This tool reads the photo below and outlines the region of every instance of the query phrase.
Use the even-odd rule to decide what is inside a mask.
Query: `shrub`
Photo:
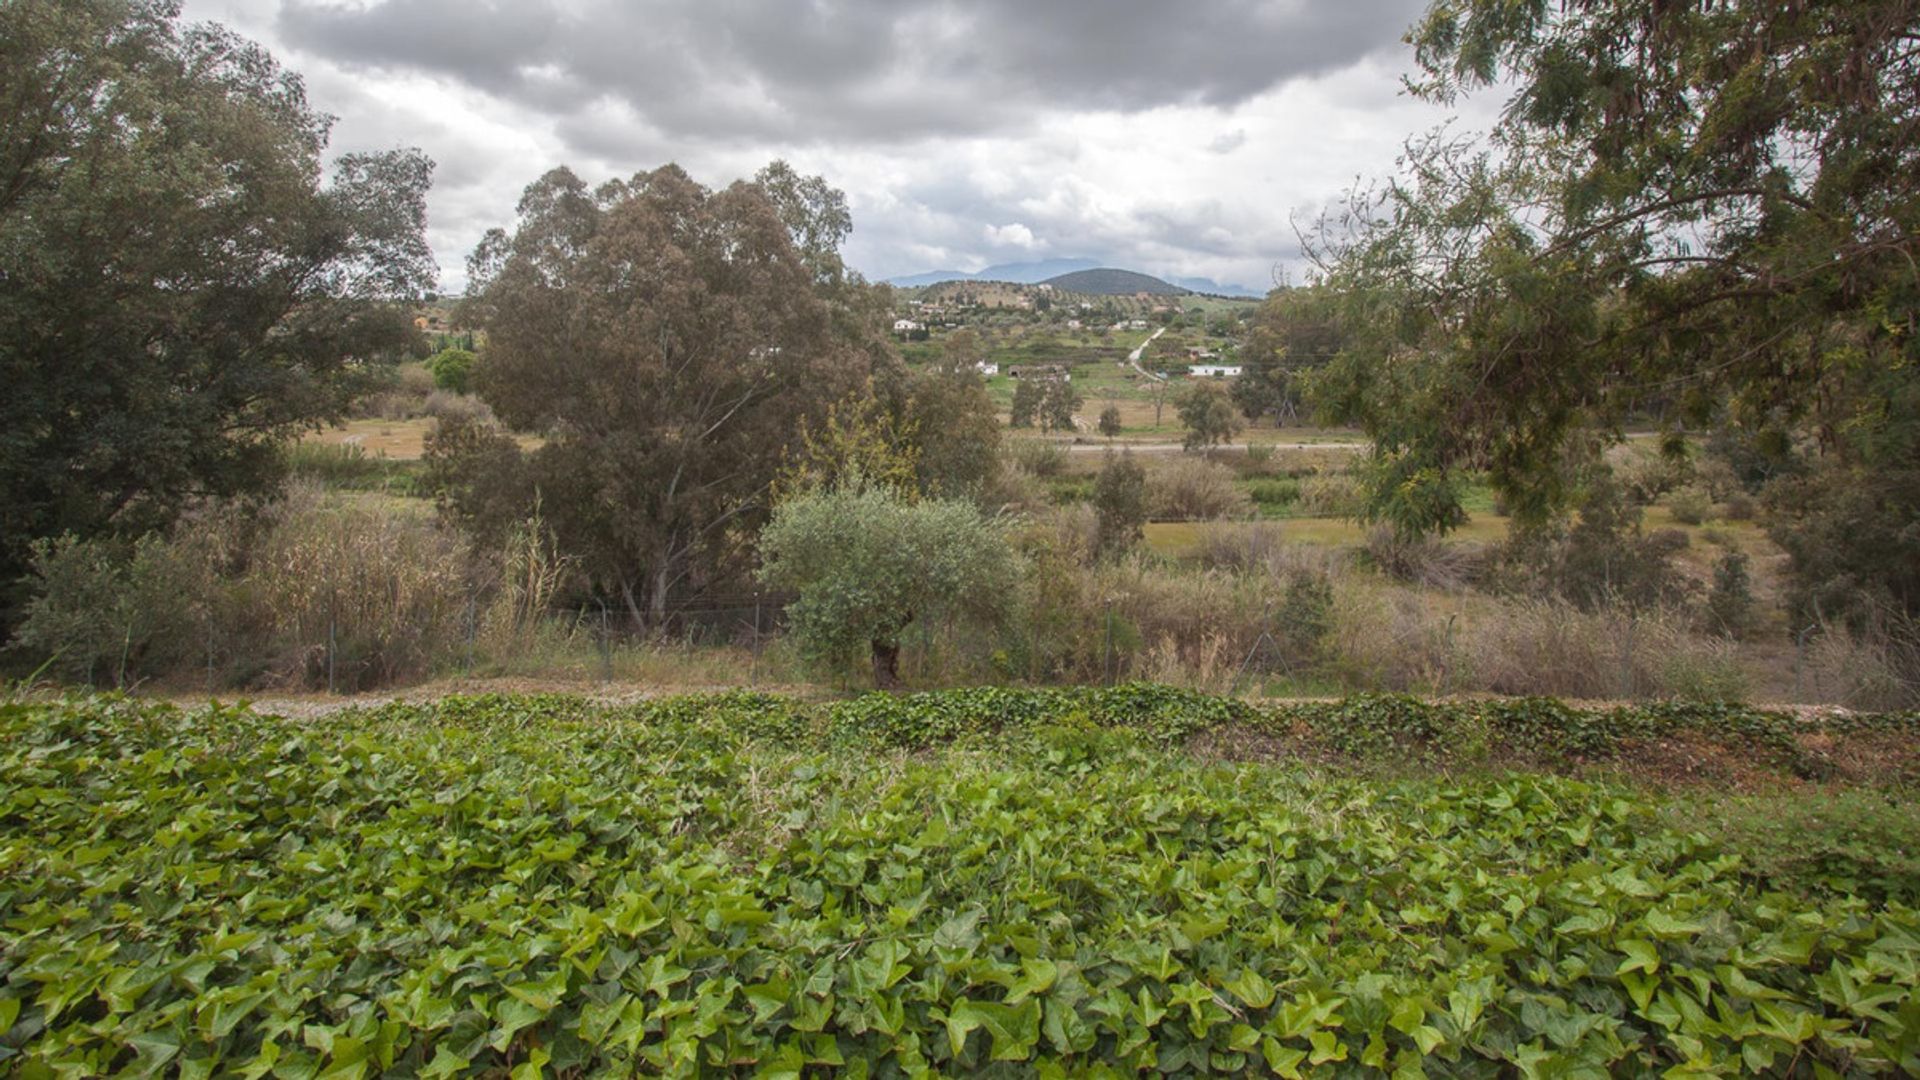
[[[1300,500],[1301,490],[1299,481],[1289,477],[1256,478],[1246,483],[1245,488],[1251,500],[1263,511],[1280,511]]]
[[[1101,411],[1098,421],[1098,431],[1104,436],[1110,438],[1118,436],[1122,430],[1122,423],[1120,411],[1116,405],[1109,404]]]
[[[386,464],[356,443],[332,444],[309,440],[291,441],[282,452],[289,477],[312,480],[328,486],[357,488],[377,485],[387,474]]]
[[[1149,503],[1153,518],[1158,520],[1199,521],[1249,517],[1251,510],[1251,502],[1232,469],[1225,465],[1199,457],[1180,456],[1157,466],[1148,476]]]
[[[1700,525],[1711,517],[1713,512],[1713,505],[1708,493],[1697,487],[1687,487],[1673,493],[1667,500],[1667,505],[1675,520],[1688,525]]]
[[[808,657],[843,670],[863,656],[870,657],[875,684],[884,689],[898,685],[902,633],[916,620],[948,616],[991,622],[1003,612],[1006,594],[1019,573],[1000,527],[967,501],[933,499],[910,503],[891,490],[856,480],[793,497],[780,504],[758,540],[763,583],[799,594],[786,610],[795,639]]]
[[[1358,483],[1354,477],[1344,472],[1316,471],[1300,481],[1299,507],[1302,512],[1315,516],[1351,518],[1359,514],[1362,504],[1362,496]]]
[[[40,656],[58,656],[59,669],[72,676],[128,683],[145,678],[213,678],[219,685],[324,687],[357,690],[417,677],[449,659],[478,624],[479,568],[460,537],[424,511],[402,510],[364,496],[330,494],[304,481],[250,522],[236,509],[204,510],[166,537],[152,536],[133,544],[63,543],[47,547],[20,646]]]
[[[1011,447],[1014,462],[1033,476],[1046,479],[1059,475],[1065,470],[1069,459],[1069,451],[1057,442],[1042,439],[1024,438],[1013,442]]]
[[[356,400],[348,411],[354,417],[393,420],[413,419],[423,414],[425,402],[435,389],[434,378],[423,363],[405,363],[389,368],[378,368],[368,376],[376,381],[375,386]]]
[[[1430,537],[1408,538],[1400,536],[1389,526],[1376,526],[1369,531],[1365,548],[1366,558],[1379,572],[1398,580],[1427,587],[1452,590],[1464,587],[1471,578],[1476,557],[1472,550]]]
[[[471,393],[476,354],[463,348],[454,347],[440,351],[426,361],[426,367],[438,388],[459,394]]]
[[[1290,576],[1277,617],[1278,637],[1295,664],[1310,668],[1317,665],[1322,658],[1326,642],[1333,630],[1334,594],[1332,583],[1327,575],[1303,572]]]
[[[1244,524],[1217,525],[1203,529],[1199,535],[1199,558],[1203,566],[1247,574],[1266,573],[1279,557],[1284,545],[1283,530],[1277,523],[1261,521]]]
[[[1148,514],[1148,499],[1145,472],[1130,452],[1115,456],[1110,453],[1095,481],[1092,500],[1099,519],[1095,549],[1102,555],[1113,555],[1129,550],[1141,539]]]
[[[1713,632],[1732,638],[1742,638],[1751,630],[1755,615],[1755,602],[1751,588],[1747,555],[1736,550],[1726,552],[1714,565],[1712,585],[1707,600],[1710,627]]]
[[[124,687],[181,667],[202,635],[195,610],[200,591],[187,557],[157,534],[131,541],[111,537],[84,539],[67,536],[34,544],[31,563],[33,594],[13,645],[35,658],[50,660],[50,672],[70,680]]]

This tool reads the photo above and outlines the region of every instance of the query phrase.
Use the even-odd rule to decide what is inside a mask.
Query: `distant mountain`
[[[1058,284],[1057,278],[1083,271],[1099,271],[1125,274],[1134,272],[1103,267],[1096,259],[1073,257],[993,265],[975,273],[953,270],[937,270],[887,279],[888,283],[903,288],[921,287],[952,281],[997,281],[1018,284],[1049,283],[1063,289],[1072,287]],[[1230,297],[1259,298],[1265,294],[1238,285],[1222,284],[1207,278],[1148,278],[1149,288],[1119,290],[1112,293],[1101,290],[1072,289],[1078,291],[1099,294],[1129,295],[1137,290],[1165,294],[1182,290]]]
[[[1208,278],[1169,277],[1166,281],[1197,293],[1238,298],[1262,298],[1266,294],[1235,284],[1222,284]]]
[[[973,275],[961,271],[938,270],[887,279],[888,284],[905,288],[922,287],[957,280],[971,280]]]
[[[1100,265],[1096,260],[1085,258],[1062,258],[1028,262],[1001,264],[990,266],[976,273],[950,270],[938,270],[887,279],[887,283],[900,287],[918,287],[959,280],[998,281],[1019,284],[1035,284],[1065,273],[1094,268]]]
[[[1077,271],[1093,269],[1101,265],[1098,261],[1086,258],[1062,258],[1027,262],[1003,264],[988,267],[972,276],[977,280],[990,280],[1021,284],[1038,284],[1058,276]]]
[[[1060,291],[1092,295],[1133,295],[1139,293],[1159,295],[1185,295],[1189,290],[1154,277],[1132,271],[1113,268],[1097,268],[1066,273],[1042,282]]]

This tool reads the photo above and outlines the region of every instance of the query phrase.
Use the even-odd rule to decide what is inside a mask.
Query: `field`
[[[1920,1070],[1920,869],[1912,855],[1915,716],[1784,715],[1723,706],[1650,706],[1586,712],[1541,699],[1432,705],[1392,697],[1266,707],[1141,684],[1088,692],[976,690],[819,703],[742,693],[607,706],[567,697],[455,698],[291,721],[220,706],[187,710],[114,698],[14,701],[0,716],[0,1060],[13,1075],[568,1075],[641,1072],[1111,1074],[1134,1071],[1376,1075],[1887,1074]],[[1676,745],[1738,769],[1744,802],[1727,798],[1727,778],[1673,769]]]

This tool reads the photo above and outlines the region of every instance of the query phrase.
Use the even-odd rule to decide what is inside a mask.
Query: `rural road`
[[[1166,331],[1166,327],[1162,326],[1128,355],[1128,363],[1139,373],[1151,379],[1165,381],[1162,377],[1146,371],[1141,365],[1140,361],[1146,349]]]
[[[1067,452],[1088,453],[1104,452],[1110,449],[1147,453],[1184,452],[1184,447],[1179,442],[1163,442],[1141,443],[1117,442],[1112,444],[1075,442],[1066,444]],[[1306,450],[1358,451],[1368,449],[1371,444],[1363,441],[1350,442],[1280,442],[1252,444],[1281,451]],[[1242,451],[1248,449],[1248,443],[1227,443],[1216,445],[1215,450]]]

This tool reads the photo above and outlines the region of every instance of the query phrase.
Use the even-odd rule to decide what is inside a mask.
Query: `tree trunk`
[[[901,686],[898,671],[900,648],[897,644],[888,644],[875,640],[870,642],[875,687],[882,690],[892,690]]]
[[[642,633],[646,627],[645,619],[639,606],[635,595],[633,582],[623,576],[621,582],[621,591],[623,600],[632,624],[633,633]]]
[[[655,633],[663,633],[665,629],[669,584],[671,580],[671,559],[664,554],[657,562],[649,598],[651,622]]]

